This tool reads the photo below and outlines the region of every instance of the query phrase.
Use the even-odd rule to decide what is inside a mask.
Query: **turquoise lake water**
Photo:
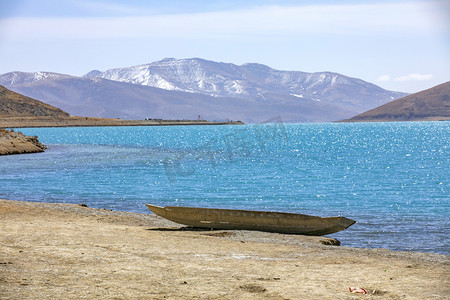
[[[280,123],[237,126],[108,127],[74,128],[39,128],[19,129],[25,134],[38,136],[50,148],[43,153],[0,157],[0,198],[48,202],[84,203],[91,207],[145,213],[149,213],[144,204],[189,206],[280,211],[325,216],[341,215],[356,220],[356,224],[344,231],[330,235],[346,246],[433,252],[449,254],[449,216],[450,122],[407,122],[403,123],[309,124],[286,124]]]

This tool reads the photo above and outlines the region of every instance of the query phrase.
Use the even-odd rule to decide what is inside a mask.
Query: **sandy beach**
[[[449,283],[450,272],[448,256],[428,253],[396,252],[383,249],[361,249],[327,245],[333,241],[325,237],[312,237],[248,231],[218,231],[189,229],[151,214],[137,214],[90,208],[74,204],[53,204],[0,200],[0,299],[302,299],[308,297],[312,299],[448,299],[450,294]],[[355,294],[348,292],[351,286],[367,289],[370,294]]]

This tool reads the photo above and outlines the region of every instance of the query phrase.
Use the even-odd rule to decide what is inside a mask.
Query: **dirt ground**
[[[37,203],[0,200],[0,299],[306,299],[450,299],[450,273],[448,256],[428,253],[396,252],[380,249],[360,249],[326,245],[328,238],[244,231],[218,231],[189,229],[150,214],[136,214],[87,208],[79,205]],[[354,294],[349,292],[349,286],[366,288],[371,294]]]

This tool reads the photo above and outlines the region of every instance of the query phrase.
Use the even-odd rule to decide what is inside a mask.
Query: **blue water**
[[[38,135],[41,141],[51,147],[43,153],[0,157],[0,198],[50,202],[85,203],[90,207],[149,213],[144,204],[192,206],[281,211],[324,216],[343,215],[358,222],[345,231],[330,235],[348,246],[432,252],[449,254],[449,216],[450,122],[416,122],[412,123],[299,124],[268,124],[237,126],[112,127],[92,128],[32,128],[19,130],[28,135]]]

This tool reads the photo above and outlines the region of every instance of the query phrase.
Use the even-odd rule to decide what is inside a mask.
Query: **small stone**
[[[322,245],[329,245],[336,246],[340,246],[340,241],[336,239],[332,238],[325,238],[327,239],[323,239],[319,241]]]

